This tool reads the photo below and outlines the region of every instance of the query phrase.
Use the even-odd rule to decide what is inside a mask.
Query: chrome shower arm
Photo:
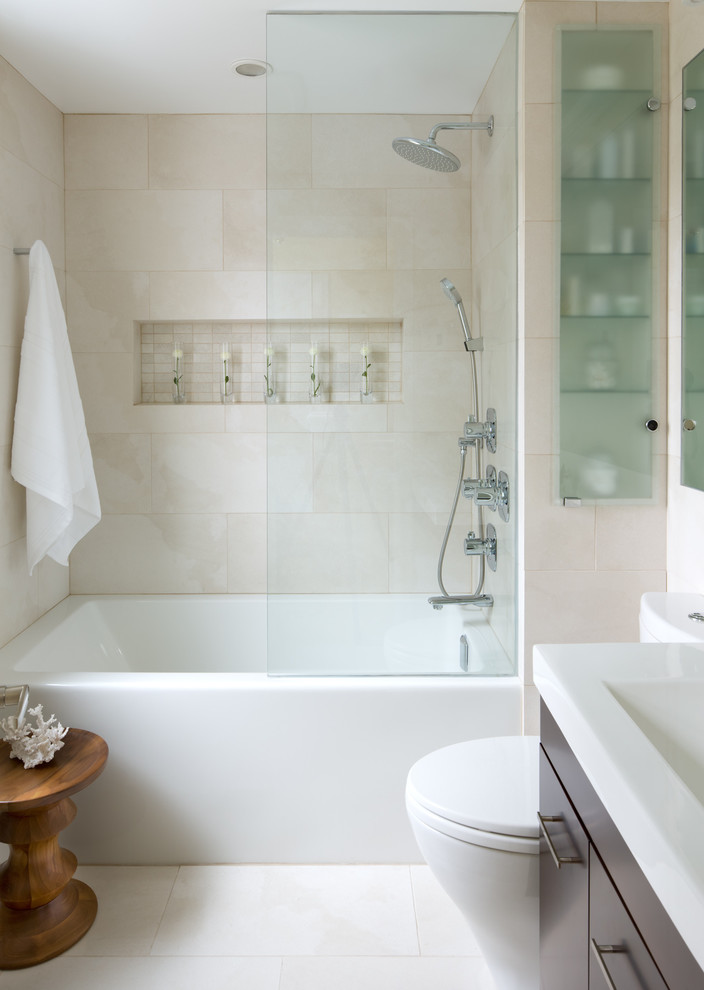
[[[486,130],[491,136],[494,128],[494,117],[492,114],[487,122],[444,122],[436,124],[430,131],[428,140],[434,141],[438,132],[445,129],[452,130],[460,129],[467,130]]]

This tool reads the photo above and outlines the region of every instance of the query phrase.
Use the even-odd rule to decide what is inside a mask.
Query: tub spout
[[[484,608],[493,606],[494,602],[493,596],[488,594],[482,594],[478,595],[454,596],[439,596],[427,598],[434,609],[439,610],[445,605],[473,605],[477,607]]]
[[[17,715],[7,719],[12,728],[18,728],[22,726],[29,701],[29,689],[28,685],[21,685],[17,686],[0,686],[0,708],[17,706],[18,710]]]

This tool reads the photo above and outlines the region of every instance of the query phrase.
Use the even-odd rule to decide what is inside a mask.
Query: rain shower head
[[[461,162],[452,152],[436,144],[435,138],[438,132],[443,129],[480,129],[487,130],[490,136],[493,132],[494,119],[492,115],[488,122],[461,122],[441,123],[434,126],[426,140],[410,137],[395,138],[392,142],[392,147],[395,152],[407,160],[423,167],[442,172],[454,172],[460,168]]]
[[[392,145],[394,151],[402,157],[414,164],[440,172],[455,172],[460,168],[461,162],[452,152],[439,146],[431,139],[424,140],[410,137],[401,137],[393,140]]]

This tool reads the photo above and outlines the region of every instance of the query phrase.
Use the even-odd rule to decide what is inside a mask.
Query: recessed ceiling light
[[[236,61],[231,64],[231,71],[246,77],[255,77],[267,74],[272,71],[272,67],[267,62],[256,59],[245,59]]]

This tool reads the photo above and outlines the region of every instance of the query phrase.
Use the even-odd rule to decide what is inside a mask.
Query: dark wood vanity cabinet
[[[540,896],[541,990],[704,990],[704,974],[669,917],[596,794],[545,704],[541,702],[540,804],[541,823]]]
[[[589,842],[577,815],[542,748],[540,754],[540,821],[541,843],[540,880],[540,941],[542,990],[588,990],[587,948],[584,935],[589,923]]]
[[[668,990],[667,986],[598,856],[592,846],[590,850],[589,873],[589,945],[590,957],[589,990],[660,990]]]

